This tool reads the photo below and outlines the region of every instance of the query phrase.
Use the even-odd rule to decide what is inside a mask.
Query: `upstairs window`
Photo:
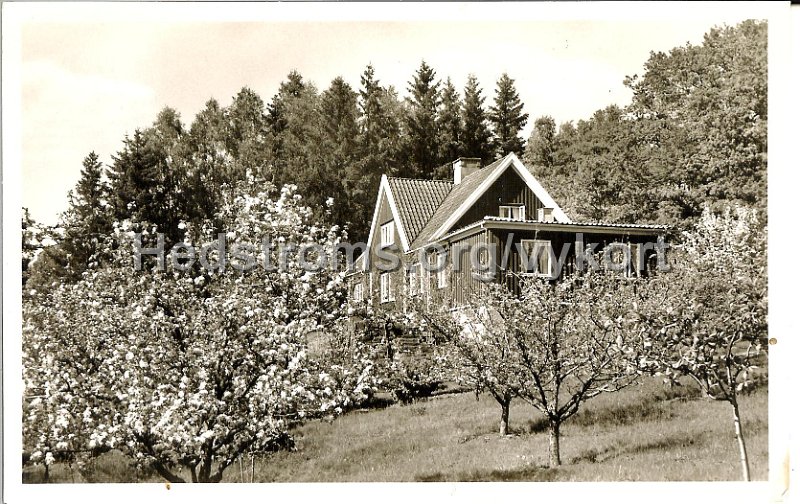
[[[525,205],[500,205],[500,217],[508,219],[521,221],[525,220]]]
[[[394,244],[395,230],[394,222],[391,221],[386,223],[381,226],[381,248],[386,247]]]
[[[352,300],[355,302],[359,302],[363,301],[363,284],[359,282],[359,283],[355,284],[353,289]]]

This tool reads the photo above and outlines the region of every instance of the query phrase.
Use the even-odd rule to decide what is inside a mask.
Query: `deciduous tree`
[[[663,275],[650,282],[644,292],[639,324],[641,333],[645,335],[646,367],[671,383],[681,376],[690,376],[708,397],[730,403],[744,480],[749,480],[749,463],[742,424],[739,400],[743,393],[758,383],[759,369],[766,363],[767,311],[766,255],[766,235],[763,220],[758,218],[756,211],[740,206],[717,215],[706,209],[693,230],[685,234],[682,250],[674,262],[674,272]]]
[[[252,259],[260,264],[255,269],[210,271],[194,266],[175,268],[173,259],[184,265],[187,259],[168,255],[166,272],[146,260],[144,270],[134,270],[130,225],[121,222],[108,246],[115,259],[70,286],[61,286],[48,295],[28,298],[23,309],[24,442],[33,462],[48,465],[62,457],[84,458],[99,450],[116,449],[153,468],[168,481],[220,482],[226,468],[244,453],[257,454],[291,446],[290,427],[306,418],[336,414],[368,394],[371,363],[361,359],[342,369],[340,360],[330,364],[311,355],[306,338],[334,325],[341,313],[343,298],[342,276],[326,268],[313,272],[301,267],[299,254],[285,254],[278,249],[256,247],[244,256],[231,255],[243,267]],[[263,178],[243,181],[222,208],[230,243],[256,243],[266,234],[278,243],[317,244],[331,255],[340,238],[336,228],[317,225],[290,186],[277,197]],[[154,245],[153,226],[143,226],[142,241]],[[201,233],[204,241],[218,238]],[[268,256],[272,270],[262,264]]]

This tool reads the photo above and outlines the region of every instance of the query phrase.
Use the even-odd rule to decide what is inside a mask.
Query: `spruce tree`
[[[229,129],[227,113],[213,97],[206,102],[205,108],[197,114],[186,137],[191,161],[187,167],[185,183],[188,189],[185,195],[191,214],[190,220],[197,224],[209,220],[217,224],[217,229],[221,229],[221,223],[217,222],[224,189],[237,179],[235,174],[239,171],[227,143],[233,143],[232,137],[228,135]]]
[[[273,175],[270,169],[272,158],[271,153],[272,147],[264,101],[260,96],[248,87],[243,87],[234,98],[226,113],[226,146],[232,157],[229,177],[232,182],[243,179],[248,171],[261,176],[269,177]]]
[[[363,73],[360,80],[361,84],[358,95],[359,116],[358,120],[359,132],[357,140],[358,160],[347,168],[345,172],[347,191],[350,198],[351,224],[350,231],[352,240],[366,240],[380,179],[383,174],[396,175],[399,162],[401,126],[399,121],[400,115],[400,105],[395,90],[383,88],[375,75],[375,70],[370,63]]]
[[[105,238],[110,234],[112,225],[112,210],[109,201],[109,190],[104,178],[104,169],[96,153],[92,151],[84,160],[80,178],[74,190],[69,193],[70,206],[64,217],[65,236],[61,245],[66,253],[68,276],[73,280],[79,279],[82,272],[100,260],[95,256]]]
[[[317,146],[316,159],[317,172],[306,184],[309,195],[323,203],[329,198],[333,198],[333,206],[330,210],[329,218],[333,223],[346,224],[353,215],[348,209],[349,201],[346,180],[346,169],[355,163],[357,153],[358,117],[357,94],[341,77],[336,77],[331,83],[329,88],[321,94],[319,102],[319,135],[320,141]]]
[[[408,136],[408,162],[404,175],[422,178],[431,178],[434,170],[439,164],[439,150],[437,142],[437,118],[441,101],[439,89],[439,83],[436,79],[436,72],[423,60],[421,65],[409,83],[408,91],[410,95],[406,117],[406,124]]]
[[[441,111],[438,118],[439,148],[439,159],[441,163],[447,163],[456,159],[463,154],[463,148],[462,139],[464,130],[462,114],[462,106],[458,92],[453,85],[449,76],[442,91],[442,102]],[[435,178],[445,179],[451,176],[449,165],[443,165],[434,174]]]
[[[473,75],[469,75],[464,93],[464,109],[463,113],[464,129],[462,139],[463,146],[462,151],[464,156],[480,158],[483,164],[488,164],[493,158],[493,149],[492,134],[487,124],[487,115],[483,107],[484,99],[477,78]]]
[[[187,190],[184,186],[184,173],[185,165],[183,156],[178,154],[183,137],[183,128],[179,122],[157,120],[152,127],[146,130],[135,130],[133,137],[126,136],[123,142],[124,146],[113,158],[114,162],[109,173],[112,211],[115,219],[120,221],[128,219],[137,224],[145,222],[155,226],[159,233],[164,233],[167,248],[184,237],[178,225],[187,218],[185,209],[186,201],[182,195]]]
[[[309,172],[316,169],[312,164],[312,150],[319,148],[318,107],[319,98],[316,87],[312,83],[306,82],[296,70],[287,75],[287,80],[281,83],[278,93],[274,96],[268,108],[270,129],[273,137],[273,149],[272,154],[274,170],[272,180],[278,186],[290,183],[296,183],[302,195],[309,197],[305,183],[313,177]]]
[[[527,122],[528,114],[522,112],[524,106],[519,97],[514,85],[514,81],[505,72],[498,81],[494,104],[490,109],[489,118],[493,126],[496,139],[496,155],[501,157],[513,152],[519,156],[523,155],[524,144],[523,139],[518,135]]]

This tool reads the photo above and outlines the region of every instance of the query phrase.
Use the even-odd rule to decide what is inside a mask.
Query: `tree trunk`
[[[561,465],[560,453],[560,449],[559,445],[560,441],[560,421],[552,420],[549,421],[549,467],[556,467]]]
[[[510,408],[511,398],[506,399],[500,403],[501,407],[500,431],[500,435],[504,436],[508,435],[509,419]]]
[[[744,437],[741,424],[741,419],[738,406],[738,401],[734,398],[731,402],[733,409],[733,417],[736,437],[738,442],[740,456],[740,460],[742,467],[743,481],[750,481],[749,461],[746,449]]]
[[[185,483],[184,479],[171,472],[162,463],[158,461],[154,461],[151,465],[161,477],[171,483]]]

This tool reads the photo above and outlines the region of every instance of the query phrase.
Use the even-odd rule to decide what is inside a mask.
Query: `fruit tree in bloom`
[[[113,257],[109,264],[85,272],[79,282],[63,285],[46,294],[27,296],[23,308],[24,441],[34,463],[51,464],[60,457],[81,460],[102,450],[116,449],[151,467],[169,482],[219,482],[226,468],[245,453],[257,454],[292,446],[290,427],[306,418],[335,415],[370,394],[371,362],[365,358],[323,359],[328,353],[309,351],[308,338],[324,334],[340,322],[345,294],[342,274],[330,268],[302,269],[297,253],[280,256],[278,249],[253,248],[251,260],[263,261],[270,254],[273,268],[206,270],[195,264],[183,271],[172,266],[171,251],[166,251],[166,269],[160,270],[154,257],[144,257],[142,271],[134,269],[134,229],[141,230],[140,241],[148,246],[156,245],[155,231],[144,223],[118,223],[103,252]],[[209,243],[224,233],[227,243],[259,243],[267,235],[273,243],[316,244],[332,257],[343,236],[337,227],[318,225],[291,186],[277,192],[266,182],[251,178],[228,190],[220,219],[224,226],[184,226],[187,243]]]

